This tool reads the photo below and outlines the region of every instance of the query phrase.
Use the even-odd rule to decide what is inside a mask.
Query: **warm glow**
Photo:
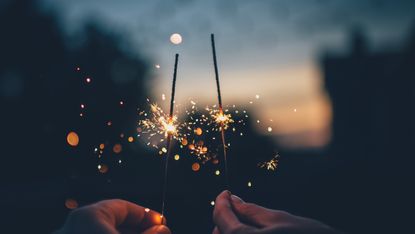
[[[65,200],[65,207],[69,209],[75,209],[79,206],[77,201],[75,199],[69,198]]]
[[[78,137],[77,133],[73,132],[69,132],[67,136],[67,142],[69,145],[74,147],[78,145],[79,143],[79,135]]]
[[[128,142],[130,142],[130,143],[134,141],[134,139],[131,135],[129,138],[128,136]]]
[[[122,151],[122,147],[121,144],[115,144],[113,147],[113,152],[117,154],[118,154]]]
[[[196,135],[200,136],[200,134],[201,136],[203,132],[201,128],[196,128],[195,131]]]
[[[195,171],[199,171],[200,169],[200,164],[198,163],[193,163],[192,166],[192,170]]]
[[[228,120],[228,117],[221,112],[216,116],[216,122],[221,123],[222,123]]]

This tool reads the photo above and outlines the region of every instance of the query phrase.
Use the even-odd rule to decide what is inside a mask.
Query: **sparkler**
[[[165,130],[165,134],[167,138],[167,142],[166,145],[167,151],[165,159],[164,178],[164,184],[162,193],[162,203],[161,216],[163,219],[164,215],[165,207],[167,190],[168,176],[168,164],[171,152],[172,148],[171,150],[172,145],[171,143],[173,135],[176,133],[176,128],[174,124],[174,119],[175,119],[173,115],[174,105],[175,91],[177,72],[178,59],[179,55],[177,53],[175,56],[175,61],[173,77],[172,88],[170,104],[170,109],[169,116],[168,120],[163,122],[162,126],[163,126]]]
[[[226,188],[227,187],[229,187],[228,165],[227,160],[227,154],[225,134],[225,129],[230,120],[230,115],[228,115],[224,114],[223,109],[221,93],[219,77],[217,62],[215,45],[214,34],[211,34],[211,42],[212,50],[215,75],[217,90],[217,94],[218,100],[219,110],[215,117],[215,121],[219,124],[221,133],[221,135],[223,150],[225,173]]]

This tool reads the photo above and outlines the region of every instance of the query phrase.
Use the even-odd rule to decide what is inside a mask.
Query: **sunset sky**
[[[154,65],[159,64],[159,69],[154,67],[148,85],[153,92],[153,97],[161,102],[161,95],[169,93],[175,53],[180,53],[180,58],[177,97],[179,103],[186,103],[190,98],[204,104],[213,104],[217,101],[210,43],[210,34],[215,32],[224,103],[242,105],[254,112],[251,121],[261,120],[257,130],[264,134],[273,134],[283,145],[297,147],[322,146],[328,140],[331,115],[330,101],[324,91],[318,58],[327,50],[341,54],[347,51],[348,33],[352,27],[358,25],[362,27],[370,40],[373,51],[387,47],[392,49],[404,42],[414,18],[413,7],[415,1],[348,1],[334,0],[298,1],[282,0],[276,1],[220,0],[208,1],[176,0],[172,1],[102,0],[63,0],[59,1],[43,0],[46,9],[57,10],[68,34],[78,31],[86,21],[93,20],[109,30],[122,33],[132,44],[131,50],[149,57]],[[184,41],[179,45],[174,45],[168,41],[171,33],[180,33]],[[269,125],[274,129],[271,133],[265,131]],[[254,98],[259,93],[260,99]]]

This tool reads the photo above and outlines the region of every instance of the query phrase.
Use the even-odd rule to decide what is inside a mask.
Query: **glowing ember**
[[[134,141],[134,139],[131,135],[129,138],[128,136],[128,142],[130,142],[130,143]]]
[[[76,147],[79,143],[79,137],[77,133],[75,132],[69,132],[67,136],[67,143],[71,146]]]

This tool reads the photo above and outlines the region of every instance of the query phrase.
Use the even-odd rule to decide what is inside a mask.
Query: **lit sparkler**
[[[175,120],[173,113],[174,105],[175,91],[176,83],[177,71],[178,59],[179,55],[177,53],[175,56],[175,61],[173,77],[172,88],[170,104],[170,110],[169,115],[167,121],[163,118],[158,119],[161,121],[164,131],[164,133],[167,138],[166,149],[167,147],[167,152],[165,160],[164,181],[163,191],[162,198],[162,202],[161,217],[165,216],[164,215],[166,199],[167,190],[168,174],[168,162],[170,157],[171,151],[171,146],[172,138],[175,134],[177,132],[174,123],[174,118]]]
[[[226,128],[225,121],[230,118],[228,118],[223,114],[223,110],[221,94],[219,78],[218,68],[217,64],[216,51],[215,47],[214,34],[211,34],[211,39],[212,51],[213,59],[215,74],[217,90],[219,109],[219,114],[215,120],[219,120],[220,127],[221,133],[222,144],[225,167],[225,172],[226,184],[228,188],[229,186],[228,166],[227,164],[227,155],[225,133],[225,126]]]

